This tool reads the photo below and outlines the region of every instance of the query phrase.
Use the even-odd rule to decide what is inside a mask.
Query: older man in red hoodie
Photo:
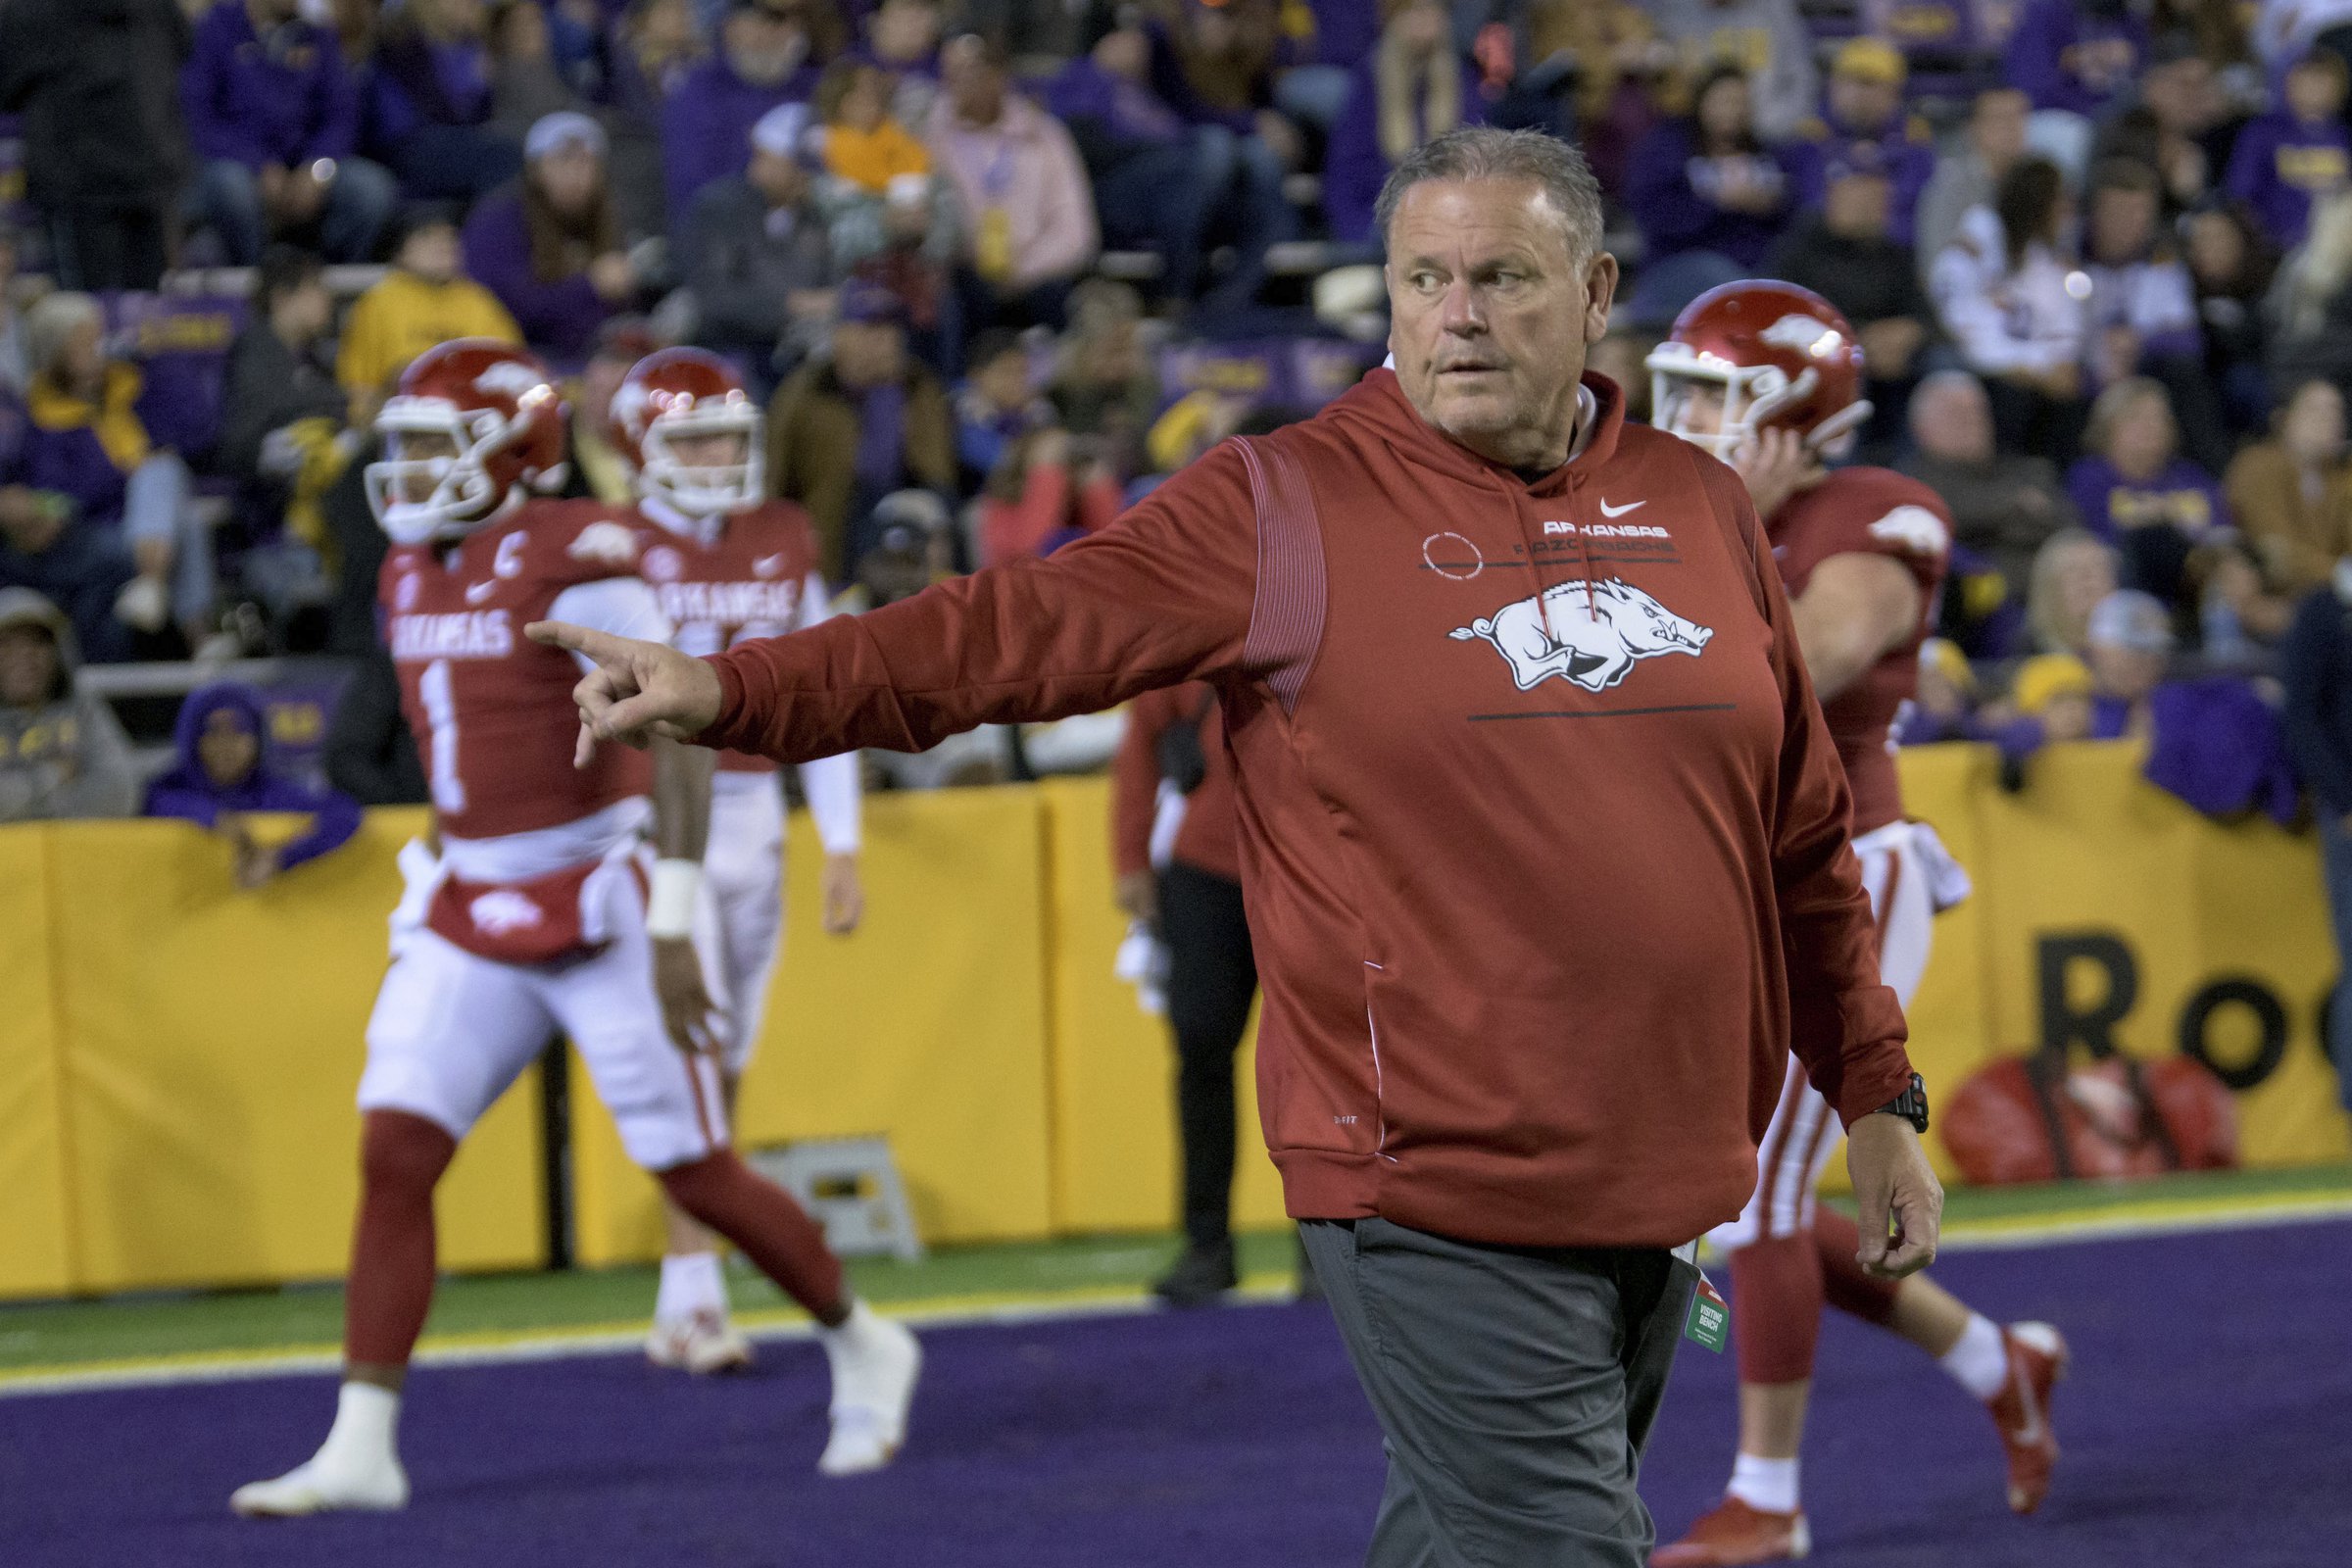
[[[1216,448],[1105,531],[1041,561],[995,568],[867,614],[701,661],[564,626],[532,630],[599,662],[578,691],[582,746],[666,734],[795,760],[866,745],[916,751],[965,726],[1081,713],[1185,679],[1215,685],[1237,781],[1242,880],[1265,996],[1257,1069],[1265,1135],[1392,1456],[1370,1564],[1640,1566],[1653,1540],[1635,1475],[1695,1283],[1687,1243],[1740,1211],[1791,1048],[1849,1130],[1866,1267],[1903,1274],[1933,1256],[1942,1198],[1916,1139],[1926,1113],[1849,845],[1848,797],[1766,543],[1739,476],[1683,441],[1624,423],[1620,389],[1582,367],[1605,327],[1618,269],[1601,248],[1597,187],[1575,151],[1539,135],[1469,128],[1440,136],[1399,164],[1382,197],[1395,359],[1309,421]]]

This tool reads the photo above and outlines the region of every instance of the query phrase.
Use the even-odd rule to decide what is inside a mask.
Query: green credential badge
[[[1697,1278],[1684,1331],[1684,1337],[1714,1352],[1721,1353],[1727,1343],[1730,1319],[1728,1304],[1702,1272]]]

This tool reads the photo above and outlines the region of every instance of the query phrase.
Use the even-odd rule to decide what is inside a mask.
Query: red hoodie
[[[1392,373],[1377,370],[1312,420],[1216,448],[1109,528],[1044,560],[982,572],[875,612],[715,657],[724,706],[707,740],[796,761],[864,745],[916,751],[970,725],[1081,714],[1184,679],[1216,683],[1237,779],[1243,880],[1265,997],[1256,1072],[1265,1133],[1295,1217],[1389,1219],[1476,1242],[1551,1246],[1677,1246],[1740,1211],[1791,1046],[1846,1120],[1893,1099],[1909,1078],[1900,1007],[1877,978],[1874,928],[1848,843],[1848,798],[1768,549],[1739,478],[1684,441],[1624,422],[1615,385],[1590,376],[1599,411],[1584,452],[1533,484],[1448,441],[1415,415]]]

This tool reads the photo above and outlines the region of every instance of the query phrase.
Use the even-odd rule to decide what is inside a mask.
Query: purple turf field
[[[1347,1568],[1358,1561],[1381,1479],[1377,1433],[1319,1307],[1290,1306],[937,1330],[910,1451],[886,1475],[845,1484],[816,1479],[824,1382],[813,1346],[769,1346],[758,1376],[713,1385],[660,1375],[621,1354],[418,1373],[404,1433],[417,1500],[404,1516],[251,1525],[226,1514],[229,1490],[301,1459],[323,1432],[332,1384],[315,1376],[0,1398],[0,1564],[485,1568],[788,1565],[992,1568]],[[2077,1366],[2054,1410],[2068,1453],[2044,1515],[2022,1523],[2006,1515],[1990,1424],[1916,1352],[1841,1320],[1828,1324],[1805,1479],[1820,1562],[1838,1568],[2201,1568],[2352,1564],[2352,1224],[2333,1223],[1953,1255],[1938,1276],[1996,1316],[2049,1316],[2069,1333]],[[1729,1361],[1687,1346],[1643,1483],[1668,1534],[1712,1500],[1730,1461],[1733,1376]]]

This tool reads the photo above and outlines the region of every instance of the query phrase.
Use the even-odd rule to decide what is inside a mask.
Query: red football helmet
[[[731,513],[759,504],[763,492],[762,416],[740,377],[722,359],[697,348],[668,348],[645,358],[629,371],[612,398],[607,420],[610,443],[632,465],[641,496],[662,501],[690,517]],[[674,443],[685,438],[739,436],[740,448],[730,462],[687,464],[676,455]]]
[[[526,351],[487,339],[460,339],[430,348],[408,368],[374,422],[385,443],[385,460],[369,465],[365,475],[370,505],[386,533],[399,544],[416,544],[462,537],[485,525],[515,494],[548,493],[562,486],[565,470],[565,403],[549,371]]]
[[[1864,360],[1857,336],[1841,313],[1819,295],[1797,286],[1769,279],[1726,283],[1702,294],[1679,315],[1669,336],[1645,361],[1652,374],[1653,423],[1726,460],[1765,428],[1793,430],[1815,451],[1836,452],[1870,416],[1872,406],[1860,396]],[[1721,399],[1720,420],[1710,429],[1701,393],[1711,387]]]

